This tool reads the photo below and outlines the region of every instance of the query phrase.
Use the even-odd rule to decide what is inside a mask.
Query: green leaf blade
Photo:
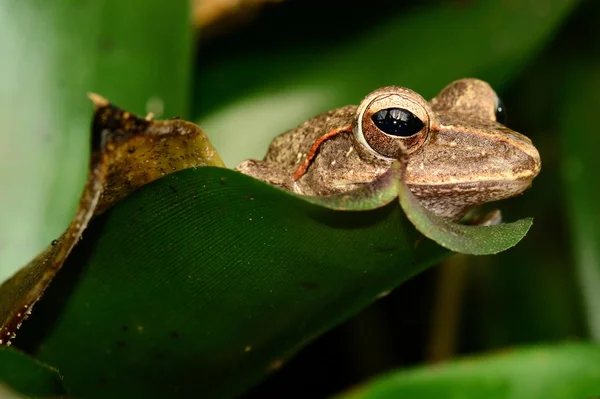
[[[208,167],[181,171],[147,185],[91,224],[90,229],[47,291],[30,320],[22,328],[16,342],[29,342],[36,356],[59,367],[74,395],[101,398],[115,393],[156,397],[173,394],[176,387],[183,396],[228,397],[242,392],[284,364],[290,356],[321,333],[350,316],[448,253],[428,240],[423,242],[396,202],[371,211],[357,212],[335,211],[316,206],[249,177],[230,170]],[[55,319],[54,325],[43,322]]]

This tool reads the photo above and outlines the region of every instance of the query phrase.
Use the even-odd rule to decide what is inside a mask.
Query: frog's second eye
[[[506,113],[505,108],[501,100],[497,95],[496,97],[496,104],[495,115],[496,121],[502,124],[506,124]]]
[[[371,117],[374,124],[383,132],[392,136],[407,137],[414,135],[423,129],[424,124],[421,120],[408,110],[400,108],[387,108],[376,112]]]

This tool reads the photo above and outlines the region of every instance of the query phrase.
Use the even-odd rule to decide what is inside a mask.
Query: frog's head
[[[452,198],[453,202],[471,206],[510,197],[520,193],[530,186],[533,179],[540,171],[541,163],[539,154],[529,138],[504,126],[504,108],[494,90],[485,82],[475,79],[461,79],[450,84],[428,103],[418,94],[411,90],[398,87],[384,87],[368,95],[358,108],[353,130],[356,147],[365,159],[380,160],[392,160],[403,148],[408,157],[406,180],[414,194],[419,198],[434,201],[438,198]]]

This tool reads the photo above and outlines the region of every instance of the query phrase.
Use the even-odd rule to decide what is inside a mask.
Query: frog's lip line
[[[421,183],[406,181],[406,184],[410,187],[416,187],[420,188],[431,187],[438,187],[449,186],[448,192],[455,191],[464,191],[463,188],[473,186],[477,186],[473,188],[480,188],[482,182],[486,185],[500,186],[501,185],[506,186],[507,184],[512,185],[520,186],[525,189],[532,185],[533,178],[529,179],[503,179],[495,177],[497,178],[484,179],[486,178],[478,179],[473,179],[466,181],[462,181],[458,179],[455,179],[444,182],[433,183],[435,182],[428,183],[424,182]],[[349,185],[362,184],[373,184],[372,180],[368,181],[351,181],[339,182],[336,186],[341,187]]]
[[[525,185],[529,186],[536,175],[530,171],[526,171],[527,173],[512,175],[512,178],[503,178],[496,176],[487,178],[483,177],[475,179],[464,180],[458,179],[448,179],[447,181],[439,182],[412,182],[407,178],[406,184],[410,186],[416,186],[420,187],[431,186],[435,186],[439,187],[446,186],[465,186],[478,184],[482,183],[487,184],[493,183],[510,184]]]

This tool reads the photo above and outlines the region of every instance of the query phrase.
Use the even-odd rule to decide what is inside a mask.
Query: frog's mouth
[[[447,184],[408,184],[411,191],[418,198],[429,198],[436,197],[447,201],[458,200],[462,202],[474,205],[503,199],[512,197],[521,193],[531,186],[532,180],[495,180],[471,182],[467,182]]]

